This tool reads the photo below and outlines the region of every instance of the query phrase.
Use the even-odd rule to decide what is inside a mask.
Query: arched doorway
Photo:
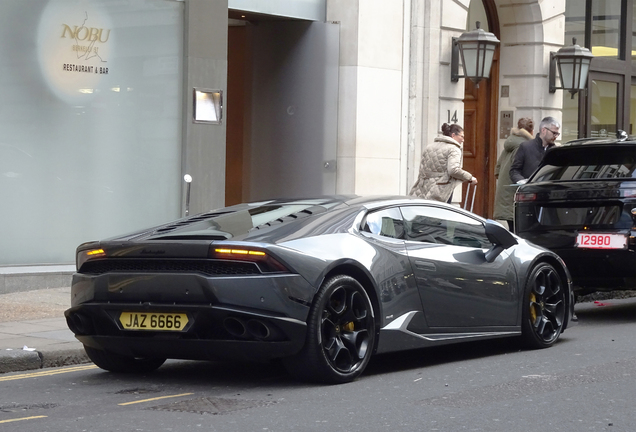
[[[485,217],[491,217],[493,212],[495,189],[494,169],[497,157],[497,125],[499,73],[499,48],[496,48],[489,79],[481,81],[477,87],[470,79],[465,79],[464,112],[464,127],[465,131],[464,154],[464,169],[472,173],[479,181],[474,201],[473,212]],[[470,5],[467,22],[467,30],[475,29],[475,21],[482,20],[481,28],[491,32],[500,39],[499,21],[494,0],[473,0]],[[463,184],[463,196],[466,197],[467,184]]]

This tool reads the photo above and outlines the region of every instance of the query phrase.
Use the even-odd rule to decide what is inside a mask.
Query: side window
[[[404,238],[404,232],[401,212],[396,207],[373,212],[367,215],[362,225],[362,230],[370,233],[387,237],[402,239]]]
[[[421,206],[406,206],[401,208],[404,221],[405,238],[409,240],[478,248],[489,248],[491,245],[486,235],[484,225],[479,221],[455,211],[435,207]]]

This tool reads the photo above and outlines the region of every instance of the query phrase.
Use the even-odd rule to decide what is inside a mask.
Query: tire
[[[359,376],[368,364],[374,348],[376,330],[373,307],[369,298],[363,287],[352,277],[341,275],[330,278],[319,289],[309,314],[306,341],[301,351],[295,356],[283,359],[283,363],[291,375],[300,380],[336,384],[350,382]]]
[[[555,343],[562,331],[567,308],[565,286],[560,276],[551,264],[540,263],[532,269],[525,288],[522,313],[522,339],[525,345],[532,349],[550,347]]]
[[[166,359],[156,358],[139,358],[124,356],[110,352],[97,349],[84,345],[85,352],[95,365],[107,371],[119,373],[142,373],[151,372],[162,366]]]

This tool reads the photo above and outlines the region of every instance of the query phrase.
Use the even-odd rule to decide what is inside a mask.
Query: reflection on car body
[[[310,199],[274,200],[237,205],[186,218],[165,225],[102,241],[82,244],[77,249],[77,273],[73,276],[71,308],[65,312],[69,327],[85,347],[87,354],[102,369],[119,372],[144,372],[159,368],[166,358],[266,360],[280,358],[292,375],[300,379],[334,383],[351,381],[362,373],[373,354],[479,339],[520,336],[531,348],[551,347],[569,323],[574,306],[568,270],[556,254],[518,238],[500,225],[450,205],[408,197],[377,197],[335,196]]]
[[[548,151],[541,165],[525,185],[519,187],[515,199],[515,227],[518,235],[558,253],[565,261],[572,275],[576,291],[582,294],[598,290],[636,289],[636,141],[616,139],[591,139],[574,141]]]

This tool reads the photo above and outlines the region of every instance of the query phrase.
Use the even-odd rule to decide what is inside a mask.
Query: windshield
[[[534,176],[531,182],[603,179],[631,179],[636,178],[636,146],[614,147],[604,146],[602,147],[587,147],[563,149],[557,149],[551,154],[546,154],[546,165],[540,168]]]

